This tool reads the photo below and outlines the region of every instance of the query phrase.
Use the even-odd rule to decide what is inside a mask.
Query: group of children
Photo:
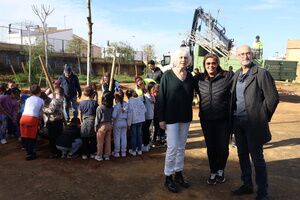
[[[82,159],[92,158],[98,161],[109,160],[111,155],[115,157],[126,157],[127,152],[134,156],[139,155],[150,150],[150,143],[154,144],[157,139],[163,143],[165,138],[164,133],[159,127],[157,112],[157,98],[159,87],[156,83],[150,83],[142,88],[142,93],[138,96],[136,91],[141,89],[138,85],[136,90],[128,89],[124,94],[123,90],[119,88],[113,92],[107,90],[103,91],[100,104],[98,104],[98,95],[95,85],[85,87],[83,93],[85,98],[79,102],[78,110],[80,111],[80,118],[73,118],[68,124],[64,119],[63,111],[64,91],[58,84],[50,96],[45,94],[38,85],[30,85],[30,95],[24,94],[14,85],[10,85],[2,84],[0,88],[0,133],[1,145],[6,143],[7,134],[14,134],[22,143],[23,148],[26,149],[26,160],[32,160],[36,158],[36,144],[39,131],[45,126],[48,131],[50,158],[60,157],[65,158],[73,158],[81,152]],[[152,123],[154,127],[153,135],[150,132],[150,127]],[[129,101],[125,101],[125,95]]]

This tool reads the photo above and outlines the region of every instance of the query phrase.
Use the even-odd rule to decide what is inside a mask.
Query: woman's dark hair
[[[57,85],[54,89],[60,96],[64,96],[64,89],[62,87],[58,86]]]
[[[102,99],[101,101],[102,105],[106,106],[107,107],[113,107],[113,93],[109,91],[105,91],[102,95]]]
[[[91,88],[95,91],[97,91],[97,87],[96,83],[91,83]]]
[[[80,119],[78,118],[72,118],[70,122],[70,126],[76,126],[81,124]]]
[[[30,90],[31,94],[36,95],[40,93],[41,93],[41,89],[39,85],[35,84],[34,84],[30,86]]]
[[[136,97],[136,93],[133,89],[130,89],[126,90],[126,95],[128,99],[132,97]]]
[[[146,88],[147,92],[149,92],[150,93],[152,88],[154,87],[155,83],[153,82],[151,82],[147,84]]]
[[[123,105],[124,97],[124,92],[120,89],[119,91],[115,92],[114,96],[117,101],[120,102],[121,105]]]
[[[51,102],[51,98],[49,98],[47,94],[45,92],[41,92],[40,96],[39,97],[44,100],[45,104],[47,105]]]
[[[135,78],[135,82],[136,84],[138,80],[142,80],[143,82],[143,78],[139,76],[136,76]]]
[[[91,86],[87,86],[85,87],[83,92],[84,96],[88,97],[92,97],[94,95],[94,91],[92,87]]]
[[[203,62],[204,72],[206,76],[208,75],[206,70],[205,67],[205,63],[208,58],[212,58],[215,62],[216,60],[217,66],[217,73],[221,71],[225,71],[221,68],[220,64],[220,60],[218,56],[214,54],[210,53],[206,54],[203,60]]]

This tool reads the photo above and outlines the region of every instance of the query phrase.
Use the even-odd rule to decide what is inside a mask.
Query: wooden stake
[[[16,73],[12,64],[10,64],[10,67],[15,77],[16,77]]]
[[[114,76],[115,70],[115,64],[116,56],[114,55],[112,64],[111,73],[110,81],[109,86],[109,91],[112,91],[113,88],[112,88]]]
[[[45,66],[43,60],[41,56],[39,54],[39,59],[44,73],[46,77],[46,79],[50,87],[51,92],[54,93],[54,88],[51,76],[49,75],[48,70]]]
[[[21,62],[21,66],[25,75],[27,75],[27,73],[23,62]]]

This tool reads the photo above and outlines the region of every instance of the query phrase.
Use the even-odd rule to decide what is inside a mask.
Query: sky
[[[287,40],[300,40],[300,26],[299,22],[300,16],[300,0],[294,0],[193,0],[161,0],[157,1],[151,0],[91,0],[93,28],[93,44],[101,46],[106,46],[108,39],[111,43],[121,41],[129,43],[136,50],[141,50],[143,45],[148,44],[153,44],[157,58],[166,52],[172,52],[178,48],[182,40],[186,39],[192,25],[194,10],[199,7],[203,8],[205,12],[210,12],[226,30],[226,36],[233,39],[236,47],[245,44],[252,45],[256,35],[259,35],[264,45],[264,57],[268,58],[277,54],[281,56],[285,54],[287,44]],[[88,35],[88,30],[86,16],[86,0],[0,0],[0,26],[6,26],[9,24],[16,24],[26,21],[41,25],[41,23],[36,15],[32,12],[32,5],[40,6],[44,4],[54,9],[53,13],[48,17],[47,22],[48,26],[52,27],[65,28],[73,28],[73,33],[87,39]]]

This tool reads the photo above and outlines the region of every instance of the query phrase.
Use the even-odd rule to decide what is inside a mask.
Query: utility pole
[[[87,16],[88,32],[88,37],[87,54],[87,85],[91,84],[90,83],[90,75],[91,61],[92,39],[92,24],[93,26],[91,15],[91,4],[90,0],[87,0]]]

